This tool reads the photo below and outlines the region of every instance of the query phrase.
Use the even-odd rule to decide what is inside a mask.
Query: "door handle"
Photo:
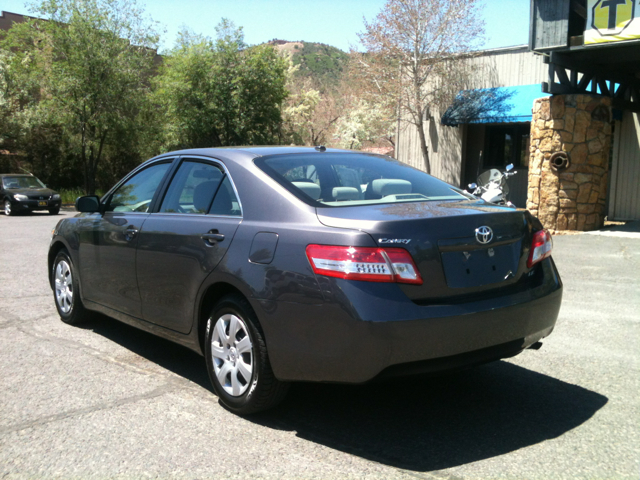
[[[136,236],[139,230],[135,227],[131,225],[125,229],[124,234],[125,240],[130,241]]]
[[[219,242],[223,241],[225,237],[224,234],[220,234],[217,230],[212,230],[207,233],[200,236],[207,244],[211,245],[215,245]]]

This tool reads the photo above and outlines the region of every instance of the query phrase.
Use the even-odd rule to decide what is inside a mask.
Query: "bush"
[[[58,191],[61,196],[62,204],[75,204],[75,202],[78,197],[86,195],[85,191],[81,188],[77,187],[79,188],[61,189]],[[103,192],[97,189],[96,194],[101,197],[103,194]]]

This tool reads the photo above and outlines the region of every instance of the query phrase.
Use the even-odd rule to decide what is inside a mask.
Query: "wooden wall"
[[[531,49],[539,51],[547,51],[559,48],[565,48],[568,46],[569,30],[570,0],[531,0],[530,31],[529,45]]]
[[[475,56],[461,60],[469,63],[477,72],[468,88],[487,88],[536,84],[547,80],[548,67],[543,64],[542,57],[529,52],[527,45],[507,48],[478,52]],[[450,127],[441,125],[441,117],[444,112],[432,112],[433,117],[426,122],[425,133],[430,152],[431,174],[457,186],[466,186],[466,182],[462,175],[462,164],[464,157],[463,147],[465,143],[467,126]],[[418,135],[416,128],[401,121],[398,129],[396,155],[399,160],[424,171],[424,164],[419,146]],[[478,154],[474,151],[470,155]]]
[[[610,184],[608,216],[610,220],[624,221],[631,220],[640,220],[640,119],[639,114],[626,111],[621,122],[616,122],[615,129],[614,146]]]

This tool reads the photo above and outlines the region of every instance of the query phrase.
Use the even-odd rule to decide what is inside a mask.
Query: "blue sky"
[[[195,32],[211,36],[215,34],[214,27],[224,17],[230,19],[238,26],[244,27],[245,41],[250,44],[262,43],[275,38],[325,43],[347,51],[350,46],[358,47],[357,33],[363,30],[363,17],[372,20],[384,4],[384,0],[316,0],[309,2],[298,0],[180,0],[148,0],[145,4],[147,13],[166,28],[163,47],[171,47],[181,26],[185,25]],[[484,14],[487,34],[486,48],[495,48],[528,43],[530,0],[485,0]],[[24,0],[1,0],[0,9],[16,13],[29,13]]]

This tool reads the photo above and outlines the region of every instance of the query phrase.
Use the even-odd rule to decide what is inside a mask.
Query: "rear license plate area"
[[[47,206],[48,202],[46,201],[38,201],[38,206]]]
[[[448,287],[453,288],[469,288],[503,282],[514,277],[517,272],[520,253],[519,249],[520,241],[512,244],[480,249],[443,252],[441,253],[445,275]]]

